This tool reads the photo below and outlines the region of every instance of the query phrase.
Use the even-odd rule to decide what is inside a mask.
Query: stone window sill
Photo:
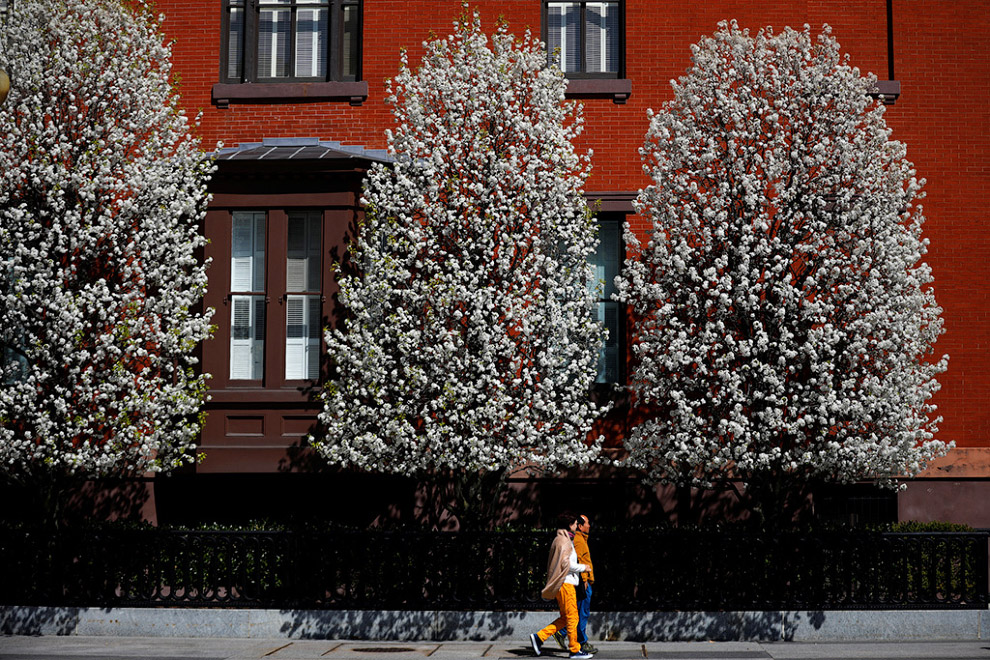
[[[360,106],[368,98],[368,83],[364,81],[356,82],[267,83],[241,83],[237,84],[219,83],[212,85],[212,103],[221,109],[228,108],[231,103],[254,104],[322,102],[329,101],[347,101],[353,106]]]
[[[870,95],[875,98],[879,98],[884,105],[893,105],[899,96],[901,91],[901,86],[899,81],[883,80],[877,80],[873,90]]]
[[[611,98],[614,104],[625,104],[631,93],[631,79],[601,78],[579,78],[568,80],[568,85],[566,93],[566,98]]]

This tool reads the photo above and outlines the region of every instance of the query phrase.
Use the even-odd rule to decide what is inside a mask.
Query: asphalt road
[[[0,636],[0,660],[60,660],[64,659],[109,660],[312,660],[322,658],[330,660],[357,660],[430,658],[436,660],[483,658],[510,660],[533,657],[527,641],[509,642],[377,642],[316,640],[137,637],[54,637]],[[877,642],[808,643],[804,642],[675,642],[665,643],[597,642],[600,651],[595,657],[599,660],[984,660],[990,660],[990,640],[985,641]],[[567,658],[567,653],[546,645],[542,656],[548,658]]]

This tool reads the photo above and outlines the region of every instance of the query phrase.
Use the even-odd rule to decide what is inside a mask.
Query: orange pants
[[[556,596],[560,613],[560,617],[538,632],[537,635],[541,642],[544,642],[561,629],[567,629],[569,648],[570,652],[574,653],[579,652],[581,647],[577,640],[577,627],[579,616],[577,606],[575,587],[570,584],[564,583]]]

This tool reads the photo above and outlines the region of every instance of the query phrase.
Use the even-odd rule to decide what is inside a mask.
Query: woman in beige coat
[[[581,573],[588,570],[587,566],[578,562],[572,540],[579,522],[578,516],[567,513],[559,515],[557,533],[551,546],[548,564],[546,584],[541,593],[542,597],[547,600],[557,599],[560,615],[556,620],[538,632],[530,635],[530,639],[533,650],[537,656],[541,655],[542,644],[557,631],[566,628],[568,634],[570,658],[593,658],[591,654],[583,653],[577,640],[578,613],[575,589],[579,582]]]

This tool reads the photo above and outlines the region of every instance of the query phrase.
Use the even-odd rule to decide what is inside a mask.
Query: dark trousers
[[[590,604],[592,593],[592,584],[589,582],[585,582],[585,594],[584,598],[578,599],[577,604],[579,619],[577,627],[577,632],[578,642],[583,645],[589,641],[586,632],[587,621],[590,613]]]

